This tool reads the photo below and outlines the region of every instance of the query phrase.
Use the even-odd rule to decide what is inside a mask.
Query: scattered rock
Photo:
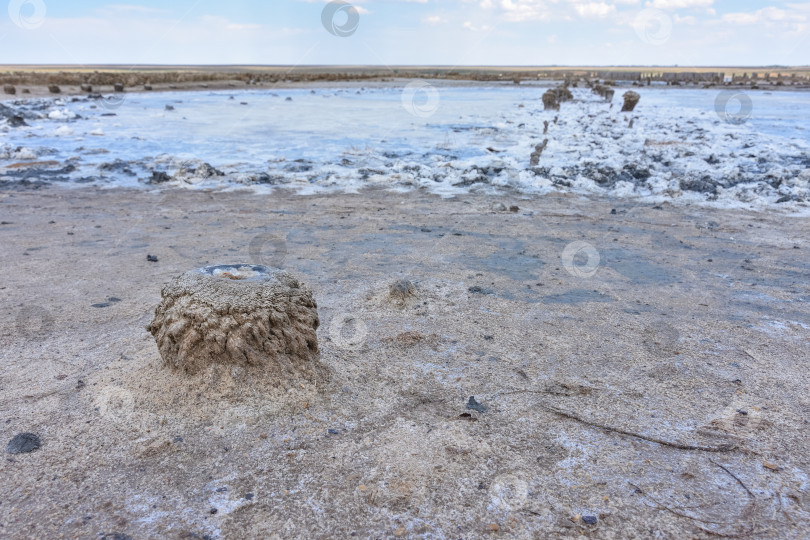
[[[158,262],[158,257],[150,254],[148,254],[147,257],[147,261],[150,262]]]
[[[124,92],[124,85],[121,83],[115,83],[114,86],[114,91],[117,92]]]
[[[475,294],[488,295],[493,293],[493,291],[489,289],[484,288],[480,286],[472,286],[468,288],[468,292]]]
[[[175,109],[175,107],[169,104],[165,105],[165,110],[168,111],[174,111]]]
[[[19,127],[28,126],[24,118],[20,115],[12,115],[7,120],[9,127]]]
[[[15,86],[6,84],[3,89],[5,94],[14,95],[16,94],[16,90]]]
[[[86,92],[90,93],[94,90],[93,89],[92,85],[88,84],[81,84],[80,88],[82,92]]]
[[[587,525],[594,525],[598,522],[598,518],[596,516],[588,515],[584,515],[586,516],[582,516],[582,521]]]
[[[152,85],[148,84],[145,84],[144,86],[144,90],[147,91],[152,91],[153,89]]]
[[[162,171],[153,171],[151,179],[147,181],[150,184],[158,184],[167,182],[171,180],[171,177],[166,172]]]
[[[641,97],[637,92],[633,91],[628,91],[623,95],[624,103],[621,112],[632,112],[635,108]]]
[[[470,396],[468,401],[466,405],[466,409],[475,411],[480,413],[484,413],[487,409],[487,407],[475,400],[475,396]]]
[[[61,88],[57,85],[49,85],[48,88],[50,93],[57,94],[61,93]]]
[[[30,453],[40,448],[41,444],[39,437],[33,433],[27,432],[18,434],[11,439],[7,446],[7,452],[11,454],[17,454]]]

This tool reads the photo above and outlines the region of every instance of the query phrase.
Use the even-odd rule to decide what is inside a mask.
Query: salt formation
[[[607,101],[611,102],[615,94],[615,90],[609,87],[598,84],[592,88],[592,93],[596,94],[600,96]]]
[[[560,106],[557,98],[557,94],[552,90],[548,90],[543,94],[542,99],[544,106],[544,110],[559,110]]]
[[[624,103],[622,108],[622,112],[632,112],[640,99],[640,95],[636,92],[632,91],[628,91],[623,95]]]
[[[306,382],[319,382],[327,379],[326,369],[320,364],[316,331],[319,325],[317,306],[311,291],[287,272],[262,266],[245,264],[210,266],[187,272],[177,277],[162,290],[162,303],[156,308],[154,320],[146,329],[154,336],[165,365],[172,369],[191,376],[202,374],[214,379],[225,377],[238,384],[265,385],[288,388]]]

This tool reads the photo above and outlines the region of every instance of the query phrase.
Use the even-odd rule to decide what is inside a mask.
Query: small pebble
[[[33,452],[41,447],[41,443],[39,438],[36,434],[30,433],[20,433],[13,437],[7,446],[7,452],[11,454],[20,454]]]
[[[214,515],[215,514],[219,511],[215,508],[213,508],[210,510],[210,514]]]
[[[582,519],[583,523],[587,524],[588,525],[594,525],[596,524],[598,520],[596,516],[592,516],[588,515],[587,516],[583,516]]]
[[[153,255],[148,254],[147,257],[147,261],[152,262],[158,262],[158,257]]]

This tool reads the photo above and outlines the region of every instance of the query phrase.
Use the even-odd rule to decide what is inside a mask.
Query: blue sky
[[[459,65],[771,65],[809,65],[810,57],[810,2],[737,0],[358,0],[351,2],[360,20],[355,32],[342,38],[329,33],[322,22],[325,0],[214,1],[210,0],[137,1],[117,3],[99,0],[2,0],[9,8],[0,12],[0,64],[27,63],[290,64]],[[340,27],[348,15],[339,10],[333,21]]]

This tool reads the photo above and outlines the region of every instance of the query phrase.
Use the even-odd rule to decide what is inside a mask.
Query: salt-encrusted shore
[[[446,199],[418,190],[400,194],[381,190],[301,196],[280,189],[269,194],[44,187],[0,191],[1,398],[3,448],[18,433],[34,433],[42,445],[31,453],[5,454],[0,467],[0,536],[88,538],[379,538],[580,537],[805,537],[810,535],[810,439],[806,363],[810,326],[809,220],[780,214],[553,195],[543,197],[463,195]],[[194,267],[245,262],[282,267],[313,288],[321,323],[318,333],[321,361],[331,370],[330,382],[236,402],[206,395],[163,366],[153,337],[147,332],[165,282]]]

